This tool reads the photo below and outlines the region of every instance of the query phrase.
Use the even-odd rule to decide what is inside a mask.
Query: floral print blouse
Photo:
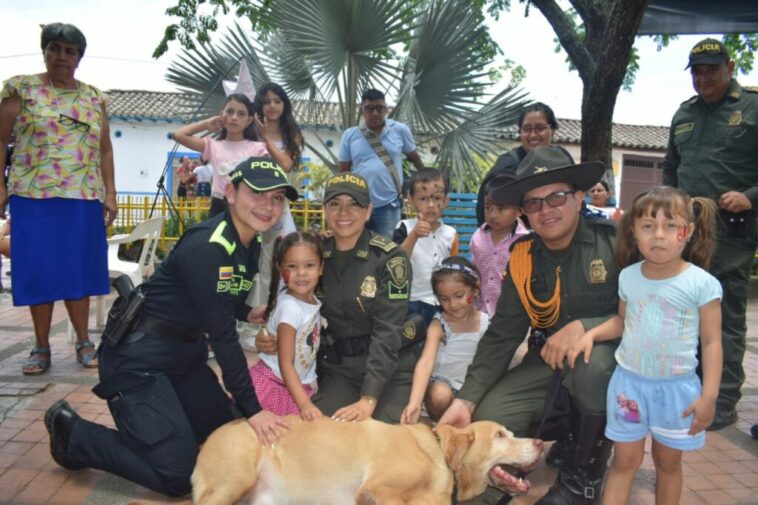
[[[38,75],[23,75],[10,78],[4,82],[0,98],[6,98],[18,94],[22,101],[21,110],[15,121],[13,129],[16,139],[9,177],[9,194],[36,199],[53,198],[57,197],[86,200],[104,200],[104,185],[100,169],[101,134],[103,122],[103,95],[97,88],[78,81],[76,90],[58,89]]]

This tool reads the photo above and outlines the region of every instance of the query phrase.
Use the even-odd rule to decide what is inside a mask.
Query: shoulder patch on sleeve
[[[369,241],[369,245],[377,247],[386,252],[389,252],[398,247],[396,243],[389,239],[381,235],[374,235]]]

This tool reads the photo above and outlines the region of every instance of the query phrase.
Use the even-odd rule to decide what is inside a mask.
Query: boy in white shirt
[[[417,213],[417,217],[399,221],[393,235],[393,240],[403,248],[409,256],[413,274],[408,312],[421,314],[428,326],[438,309],[437,300],[432,290],[431,275],[435,266],[441,263],[443,259],[458,254],[459,242],[456,230],[452,227],[443,223],[441,217],[448,202],[448,179],[436,169],[424,168],[412,174],[409,187],[408,202]]]

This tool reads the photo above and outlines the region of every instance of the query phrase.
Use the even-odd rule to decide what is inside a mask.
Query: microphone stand
[[[178,220],[184,229],[184,221],[177,209],[165,184],[165,180],[168,172],[172,167],[172,162],[179,147],[179,143],[175,142],[162,172],[156,184],[157,188],[148,218],[152,218],[157,204],[158,198],[163,194],[168,204],[169,214],[173,214]],[[196,120],[198,115],[223,79],[227,77],[232,70],[245,56],[241,56],[234,61],[230,67],[223,71],[216,81],[206,94],[201,103],[197,106],[189,120],[188,123],[192,123]]]

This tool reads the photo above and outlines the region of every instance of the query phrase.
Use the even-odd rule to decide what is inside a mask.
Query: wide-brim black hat
[[[515,180],[506,182],[502,185],[493,188],[487,195],[498,205],[520,207],[525,193],[536,188],[557,183],[565,183],[570,184],[578,190],[587,191],[600,180],[605,169],[603,163],[598,161],[591,161],[575,164],[569,154],[559,147],[550,146],[536,148],[528,153],[517,167]]]
[[[272,158],[255,157],[251,157],[237,165],[229,175],[232,183],[243,182],[252,189],[257,192],[266,192],[278,189],[285,189],[285,195],[289,200],[294,202],[298,199],[299,195],[295,187],[289,184],[284,170]]]

